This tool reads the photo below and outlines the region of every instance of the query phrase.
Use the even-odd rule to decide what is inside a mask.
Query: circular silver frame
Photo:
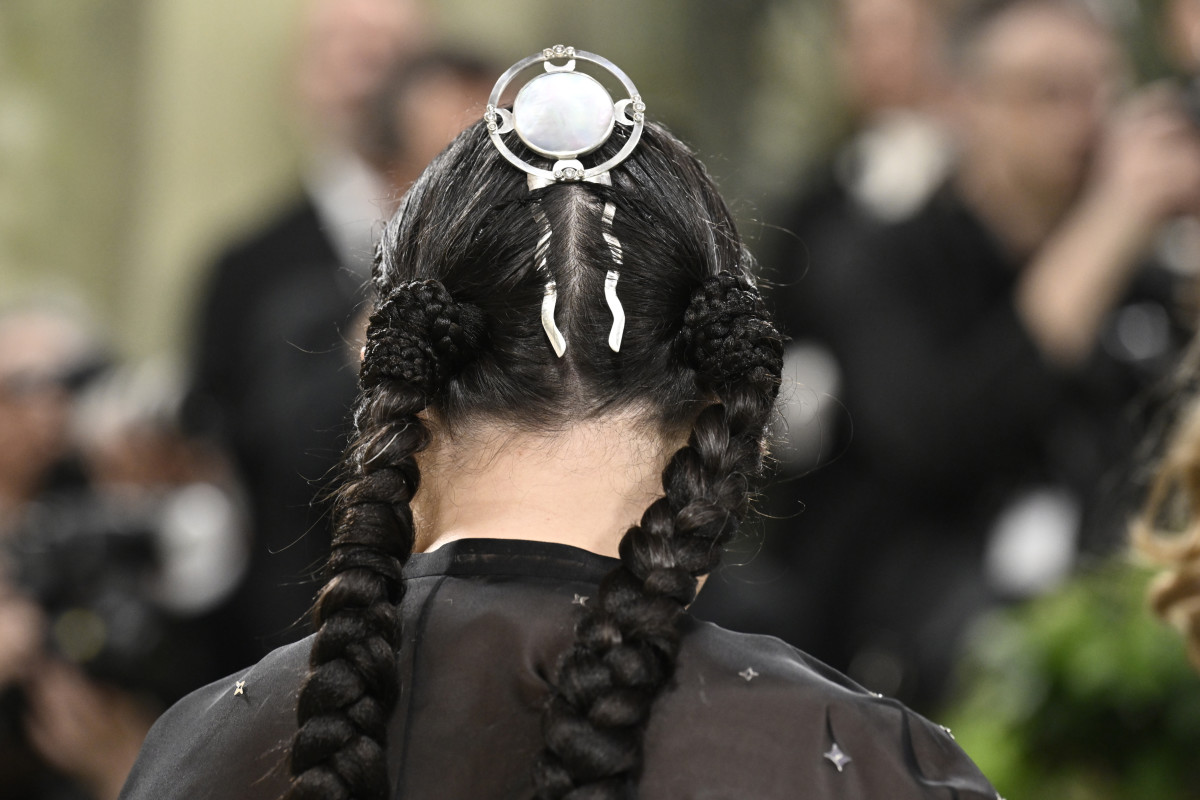
[[[627,158],[639,142],[644,126],[645,105],[633,82],[619,67],[601,56],[561,45],[557,45],[519,61],[500,76],[491,92],[484,117],[491,140],[504,158],[524,172],[546,181],[590,180],[607,172]],[[610,73],[629,92],[629,97],[614,103],[614,122],[631,128],[630,135],[621,150],[602,163],[588,168],[573,158],[562,158],[557,154],[549,153],[544,155],[558,159],[550,170],[534,166],[517,156],[503,141],[501,135],[514,130],[512,112],[499,106],[500,99],[510,83],[522,72],[540,63],[547,73],[575,71],[576,60],[593,63]],[[567,59],[565,64],[554,64],[553,60]],[[607,137],[597,147],[602,146]]]

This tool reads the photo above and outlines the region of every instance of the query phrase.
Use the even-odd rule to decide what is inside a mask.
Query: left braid
[[[410,503],[421,483],[415,456],[428,445],[429,431],[419,414],[479,344],[483,323],[477,308],[455,302],[437,280],[403,284],[390,293],[371,317],[360,378],[363,393],[355,411],[356,437],[346,452],[343,468],[349,474],[335,501],[335,531],[328,566],[329,579],[319,594],[314,610],[317,629],[310,658],[310,670],[301,690],[298,707],[299,729],[292,742],[290,800],[385,800],[389,795],[386,752],[386,727],[399,695],[396,660],[401,641],[402,568],[413,550],[414,530]]]

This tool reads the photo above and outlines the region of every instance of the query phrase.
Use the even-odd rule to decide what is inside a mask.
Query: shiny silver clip
[[[546,284],[541,309],[541,319],[543,327],[557,356],[561,358],[566,350],[566,341],[562,334],[557,327],[554,317],[556,301],[556,284],[553,280]]]
[[[535,267],[547,277],[541,308],[541,320],[544,329],[557,357],[561,358],[565,353],[567,344],[565,338],[557,327],[554,316],[557,294],[556,283],[548,268],[547,261],[549,245],[552,235],[552,229],[547,216],[540,206],[534,204],[532,212],[538,223],[542,225],[544,230],[537,243],[534,255]]]
[[[526,173],[530,192],[560,182],[588,181],[612,186],[609,171],[632,154],[644,130],[646,105],[629,77],[606,58],[557,44],[515,64],[497,80],[483,116],[491,141],[505,159]],[[610,249],[614,265],[605,275],[605,299],[614,319],[607,342],[612,352],[620,352],[626,316],[616,290],[623,261],[622,245],[612,231],[616,208],[611,201],[604,204],[602,225],[604,238]],[[542,325],[556,354],[562,358],[568,345],[554,319],[556,284],[548,268],[547,255],[552,233],[546,214],[536,205],[533,214],[544,229],[535,251],[535,264],[547,279],[541,310]],[[595,151],[608,140],[617,124],[630,130],[624,144],[617,153],[602,163],[586,166],[578,159]],[[506,145],[501,135],[513,131],[529,149],[554,161],[550,170],[525,162]],[[576,68],[584,63],[605,72],[629,95],[615,103],[606,88],[594,77]],[[499,105],[508,85],[528,70],[539,72],[519,90],[511,111]]]
[[[607,272],[605,282],[605,295],[613,320],[608,339],[609,348],[614,352],[619,352],[622,341],[625,321],[625,314],[616,290],[620,274],[618,269],[623,263],[623,252],[621,243],[612,232],[616,208],[612,202],[606,202],[603,212],[603,236],[610,249],[614,263],[617,268],[611,269]]]

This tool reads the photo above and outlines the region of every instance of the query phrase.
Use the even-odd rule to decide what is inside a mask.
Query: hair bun
[[[707,389],[720,390],[741,384],[748,384],[761,391],[774,395],[779,388],[783,349],[782,337],[770,321],[763,298],[757,288],[744,276],[724,271],[706,279],[693,295],[685,314],[679,340],[688,363],[696,370],[702,385]]]
[[[369,389],[384,381],[404,382],[427,394],[435,394],[474,357],[483,341],[485,327],[481,310],[472,304],[456,301],[437,279],[403,283],[390,291],[370,318],[360,380],[363,389]]]

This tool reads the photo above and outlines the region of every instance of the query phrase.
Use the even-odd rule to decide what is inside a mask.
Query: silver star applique
[[[837,769],[840,774],[843,771],[846,764],[850,763],[852,759],[842,751],[836,743],[833,743],[831,749],[827,752],[823,754],[824,758],[828,759]]]
[[[576,593],[571,603],[582,606],[586,606],[586,604],[590,597],[580,595]]]
[[[238,680],[235,684],[234,696],[244,696],[246,692],[244,692],[246,681],[244,680]]]
[[[737,674],[747,682],[750,682],[760,674],[751,667],[748,667]]]

